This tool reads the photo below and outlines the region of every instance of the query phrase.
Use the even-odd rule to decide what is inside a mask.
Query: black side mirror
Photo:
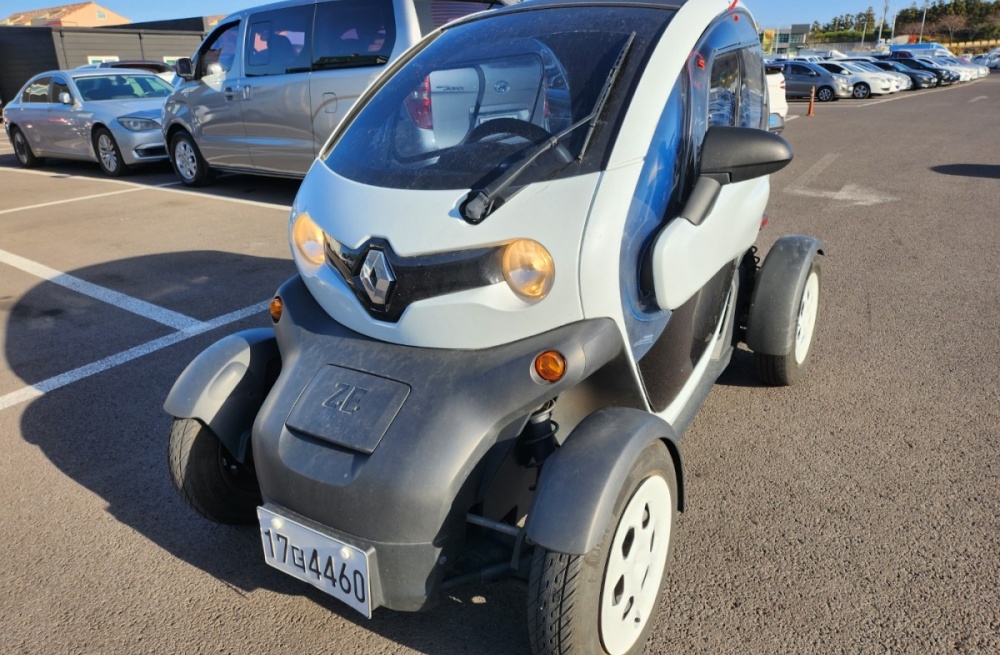
[[[175,69],[178,76],[185,80],[190,80],[194,78],[193,66],[191,58],[181,58],[176,61]]]
[[[711,212],[723,185],[738,183],[768,175],[784,168],[793,159],[793,152],[788,142],[779,135],[764,130],[724,126],[712,126],[708,130],[703,141],[700,160],[699,177],[681,215],[693,225],[699,225]]]

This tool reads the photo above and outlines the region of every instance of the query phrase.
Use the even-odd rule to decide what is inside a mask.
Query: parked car
[[[976,78],[976,74],[969,68],[965,66],[960,66],[937,57],[918,57],[917,61],[925,63],[929,65],[942,67],[958,75],[959,82],[966,82],[971,81]]]
[[[765,66],[766,73],[769,105],[769,130],[780,134],[783,130],[788,108],[786,96],[786,85],[782,65],[772,65]]]
[[[937,78],[939,86],[955,84],[960,80],[960,76],[955,72],[942,66],[933,64],[917,58],[909,57],[894,58],[890,61],[897,61],[899,64],[911,69],[925,71],[934,74]]]
[[[912,81],[912,85],[914,89],[923,89],[936,87],[938,84],[937,76],[933,73],[928,71],[913,69],[905,66],[900,62],[895,60],[888,60],[872,59],[870,63],[874,66],[883,70],[890,71],[894,71],[909,76]]]
[[[269,303],[273,326],[226,336],[197,357],[178,378],[163,407],[173,416],[168,456],[173,483],[188,506],[213,521],[257,525],[266,564],[341,601],[366,618],[383,607],[403,611],[427,610],[461,584],[508,577],[527,581],[526,633],[535,655],[640,654],[662,608],[669,558],[684,491],[678,442],[741,342],[748,343],[766,384],[795,384],[807,370],[819,310],[822,244],[808,235],[779,237],[758,269],[755,247],[770,189],[769,176],[792,160],[789,143],[767,131],[766,84],[756,24],[743,7],[727,2],[648,3],[530,1],[452,23],[410,51],[366,91],[323,149],[302,183],[289,216],[288,239],[296,271]],[[570,124],[552,129],[545,102],[553,82],[544,71],[562,69]],[[485,92],[519,94],[530,84],[540,102],[517,100],[506,110],[479,102]],[[462,138],[427,139],[429,131]],[[436,75],[455,81],[438,89]]]
[[[841,63],[840,60],[821,62],[816,65],[825,69],[831,73],[844,76],[848,78],[853,88],[852,97],[856,99],[865,99],[872,95],[882,95],[894,92],[893,83],[887,75],[868,71],[850,62]]]
[[[809,98],[815,87],[816,100],[823,102],[852,97],[853,85],[848,76],[832,72],[813,62],[786,62],[783,69],[786,85],[786,96],[794,98]]]
[[[304,176],[326,139],[371,81],[394,60],[419,40],[421,33],[435,26],[435,16],[455,16],[456,5],[469,14],[497,4],[470,0],[458,5],[453,2],[398,0],[299,0],[247,9],[224,18],[191,58],[177,61],[177,71],[182,80],[164,106],[163,131],[175,170],[184,184],[194,186],[208,183],[214,170],[296,177]]]
[[[174,67],[166,63],[150,60],[126,60],[122,61],[109,61],[91,64],[87,64],[77,67],[81,69],[94,68],[102,68],[125,69],[142,70],[156,74],[173,85],[175,85],[177,80],[176,72]]]
[[[893,92],[909,90],[913,88],[913,82],[909,75],[902,74],[892,70],[885,69],[875,66],[871,60],[858,58],[837,59],[837,63],[844,62],[849,62],[855,67],[890,78],[893,83]]]
[[[117,177],[128,172],[133,165],[165,159],[167,155],[160,124],[163,103],[172,90],[170,84],[154,74],[134,70],[77,69],[66,71],[49,71],[35,76],[26,83],[16,99],[4,108],[5,128],[20,163],[25,167],[37,166],[47,157],[97,161],[105,174]]]

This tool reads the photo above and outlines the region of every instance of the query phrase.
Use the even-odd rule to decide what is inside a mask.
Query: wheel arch
[[[610,408],[593,413],[577,426],[558,450],[545,461],[537,489],[534,503],[527,519],[526,535],[532,542],[549,550],[572,555],[583,555],[598,545],[612,517],[616,500],[629,473],[645,448],[655,441],[664,442],[673,463],[677,484],[677,509],[682,512],[684,505],[682,464],[676,433],[670,425],[658,417],[641,410],[626,408]]]
[[[210,346],[196,357],[178,377],[164,403],[164,410],[176,418],[197,419],[207,426],[241,463],[246,463],[251,430],[257,414],[280,371],[280,355],[273,329],[261,328],[242,331],[228,336]]]

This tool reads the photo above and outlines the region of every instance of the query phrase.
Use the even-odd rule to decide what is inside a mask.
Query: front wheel
[[[860,100],[867,99],[871,93],[870,88],[867,84],[863,83],[859,83],[854,86],[853,97]]]
[[[818,261],[814,260],[810,269],[804,285],[797,299],[798,311],[794,318],[795,323],[791,330],[786,331],[792,339],[782,355],[774,355],[755,353],[755,362],[759,379],[766,384],[773,386],[789,386],[799,381],[805,373],[812,344],[819,310],[820,292],[820,266]]]
[[[834,99],[834,92],[832,88],[824,86],[817,90],[816,95],[816,99],[821,102],[826,102],[830,101]]]
[[[575,653],[591,655],[636,655],[642,651],[654,622],[665,580],[664,574],[670,553],[677,502],[677,482],[672,459],[663,442],[655,441],[643,451],[634,465],[619,493],[610,522],[599,545],[586,555],[576,556],[553,552],[537,545],[533,555],[529,583],[528,620],[532,652],[536,655]]]
[[[171,162],[177,175],[186,186],[196,187],[208,184],[211,180],[211,170],[191,136],[185,132],[178,132],[171,140],[170,146]]]
[[[119,177],[127,173],[129,168],[123,161],[119,146],[108,128],[100,127],[94,133],[94,147],[98,157],[98,163],[105,174],[112,177]]]
[[[169,440],[169,464],[171,477],[175,487],[185,503],[207,519],[223,524],[248,524],[256,521],[256,508],[262,501],[255,473],[252,468],[237,461],[211,430],[196,419],[175,419],[172,424]]]

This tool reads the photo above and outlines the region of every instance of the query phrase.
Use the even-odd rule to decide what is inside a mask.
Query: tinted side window
[[[712,65],[709,98],[709,126],[716,125],[722,125],[731,126],[735,125],[738,97],[740,86],[740,69],[738,52],[729,52],[715,58]]]
[[[310,67],[311,27],[313,11],[313,4],[270,11],[252,15],[249,19],[245,49],[246,55],[246,74],[250,76],[273,75],[308,71]]]
[[[21,103],[45,103],[49,102],[49,90],[50,78],[42,78],[33,82],[27,86],[22,94],[21,99]]]
[[[430,4],[433,27],[437,28],[461,17],[492,8],[494,5],[489,2],[475,2],[448,0],[431,0]]]
[[[354,65],[365,65],[384,64],[391,54],[396,41],[396,27],[392,0],[341,0],[336,2],[321,3],[316,6],[315,39],[313,50],[313,65],[317,68],[346,67]]]
[[[201,49],[200,53],[199,74],[204,75],[216,74],[230,71],[235,60],[236,46],[238,39],[239,23],[237,22],[219,29]]]
[[[69,93],[72,95],[66,81],[55,77],[52,82],[51,97],[51,102],[58,103],[60,102],[59,97],[61,93]]]
[[[767,113],[766,104],[766,81],[762,53],[758,47],[742,48],[740,52],[743,73],[741,83],[739,120],[738,126],[765,129]]]

